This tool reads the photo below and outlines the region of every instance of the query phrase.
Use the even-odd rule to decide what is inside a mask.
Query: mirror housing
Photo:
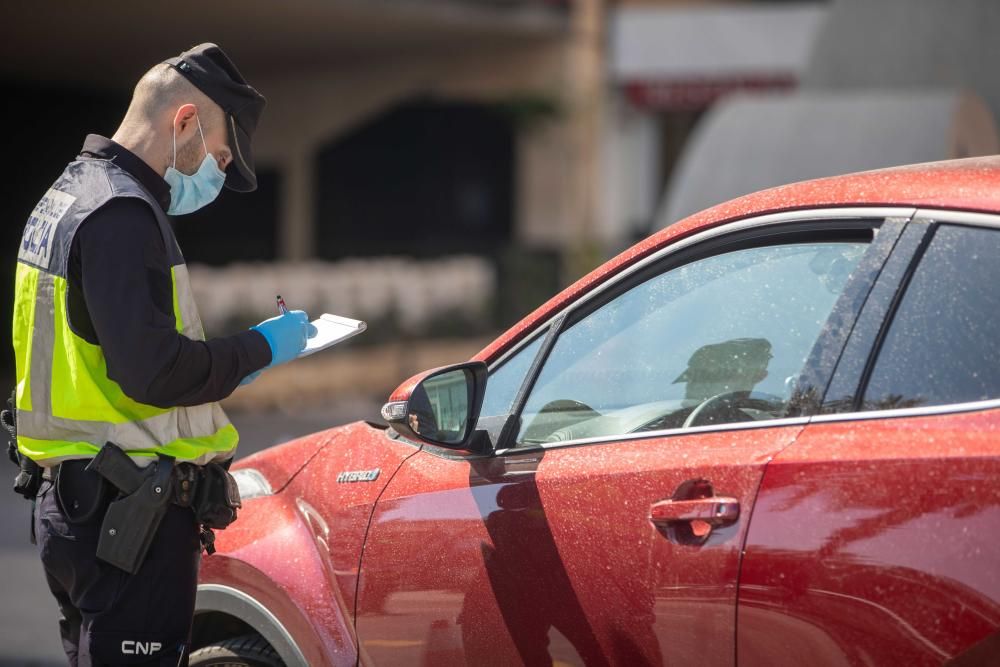
[[[393,392],[381,411],[382,418],[395,430],[406,438],[441,447],[472,451],[476,426],[483,402],[488,372],[486,363],[480,361],[472,361],[425,371],[409,379]]]

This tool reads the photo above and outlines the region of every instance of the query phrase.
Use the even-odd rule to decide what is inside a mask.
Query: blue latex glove
[[[251,328],[257,331],[263,335],[271,348],[272,360],[268,367],[273,367],[293,360],[306,345],[308,337],[314,333],[314,327],[310,324],[307,314],[299,309],[267,320]]]

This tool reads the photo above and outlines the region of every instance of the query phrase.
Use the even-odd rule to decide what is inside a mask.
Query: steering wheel
[[[745,391],[730,391],[715,395],[703,401],[694,408],[684,421],[682,428],[687,428],[698,425],[698,420],[702,413],[709,412],[720,404],[728,404],[728,407],[738,408],[747,408],[770,412],[780,411],[784,406],[784,400],[775,395],[759,392],[749,393]]]

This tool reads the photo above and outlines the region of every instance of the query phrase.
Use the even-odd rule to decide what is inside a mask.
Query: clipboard
[[[325,313],[311,323],[316,329],[316,334],[308,339],[306,346],[295,358],[300,358],[308,356],[337,344],[361,333],[367,329],[366,322],[343,317],[327,313]]]

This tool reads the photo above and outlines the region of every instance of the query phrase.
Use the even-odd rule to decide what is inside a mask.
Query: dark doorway
[[[419,100],[396,107],[320,151],[317,162],[317,256],[333,259],[348,256],[396,255],[429,256],[462,252],[492,254],[510,239],[512,214],[514,137],[510,121],[505,115],[487,106],[466,103]]]
[[[6,130],[4,137],[5,160],[2,172],[3,196],[0,200],[0,217],[5,221],[0,227],[0,295],[0,319],[3,323],[0,333],[0,377],[12,378],[14,362],[10,333],[16,260],[19,242],[28,217],[37,202],[79,152],[88,133],[113,134],[126,110],[130,94],[81,88],[46,86],[14,81],[0,81],[4,91],[4,102],[0,110],[0,123]],[[10,388],[5,385],[3,391],[9,395]]]

